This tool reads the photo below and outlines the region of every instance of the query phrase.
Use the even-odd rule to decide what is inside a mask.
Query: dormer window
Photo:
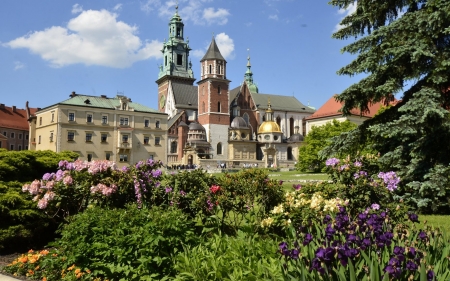
[[[127,103],[123,103],[122,106],[122,110],[127,110]]]

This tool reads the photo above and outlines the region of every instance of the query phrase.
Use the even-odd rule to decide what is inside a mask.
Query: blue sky
[[[157,109],[157,86],[158,64],[162,64],[161,45],[168,36],[168,22],[175,10],[176,1],[150,0],[98,0],[94,1],[44,0],[3,0],[0,12],[0,103],[21,108],[29,101],[31,107],[45,107],[67,99],[72,91],[82,94],[115,96],[119,91],[137,102]],[[339,76],[335,72],[355,58],[347,54],[341,54],[340,49],[351,41],[332,40],[331,35],[345,15],[352,12],[353,6],[344,11],[328,5],[326,0],[179,0],[179,13],[185,25],[184,33],[192,49],[190,57],[193,64],[194,75],[198,79],[200,70],[199,61],[204,54],[214,33],[217,43],[227,62],[227,78],[231,80],[230,88],[237,87],[242,83],[246,69],[247,57],[250,53],[254,79],[261,93],[285,95],[295,95],[301,102],[318,108],[334,94],[341,92],[360,78]]]

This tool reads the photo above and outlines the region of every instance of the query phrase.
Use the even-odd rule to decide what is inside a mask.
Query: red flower
[[[220,186],[216,185],[212,185],[209,190],[210,190],[210,192],[214,194],[218,192],[220,190]]]

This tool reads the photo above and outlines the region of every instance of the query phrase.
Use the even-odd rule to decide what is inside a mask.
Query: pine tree
[[[331,146],[322,152],[328,156],[344,151],[354,151],[369,144],[381,154],[380,163],[382,168],[396,170],[402,179],[401,197],[423,212],[441,212],[450,209],[450,113],[450,0],[385,0],[381,1],[365,0],[332,0],[329,4],[342,8],[347,8],[353,4],[357,5],[356,12],[344,18],[341,24],[345,27],[333,34],[334,38],[340,39],[357,38],[354,42],[344,47],[342,51],[358,55],[356,59],[338,71],[338,75],[347,75],[366,74],[367,76],[338,95],[337,100],[344,102],[342,110],[344,114],[349,114],[351,109],[357,108],[367,112],[369,104],[381,101],[387,103],[392,101],[393,94],[402,93],[400,102],[386,110],[352,131],[334,139]],[[403,91],[407,84],[411,87]]]

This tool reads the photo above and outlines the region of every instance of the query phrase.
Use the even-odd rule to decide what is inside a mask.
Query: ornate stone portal
[[[278,152],[274,144],[266,144],[266,146],[267,147],[263,148],[265,164],[265,167],[272,167],[276,168],[278,165],[278,159],[277,154]]]

